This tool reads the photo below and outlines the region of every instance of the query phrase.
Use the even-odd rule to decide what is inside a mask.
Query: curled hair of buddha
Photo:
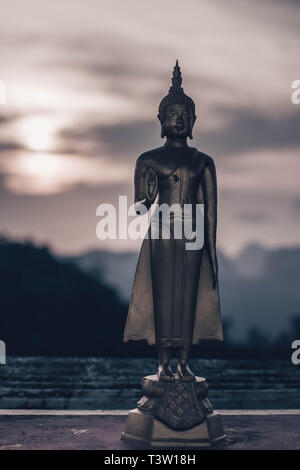
[[[192,120],[194,121],[196,117],[195,114],[195,105],[193,100],[188,96],[184,92],[183,88],[181,87],[182,81],[182,77],[180,68],[178,64],[178,60],[177,59],[173,72],[172,82],[172,86],[170,87],[168,95],[165,96],[160,103],[158,117],[161,123],[163,122],[167,106],[173,104],[185,104],[190,111]]]

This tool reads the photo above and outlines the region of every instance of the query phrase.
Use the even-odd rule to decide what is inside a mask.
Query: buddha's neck
[[[186,139],[187,138],[172,138],[168,137],[165,144],[165,147],[172,148],[187,148],[188,146]]]

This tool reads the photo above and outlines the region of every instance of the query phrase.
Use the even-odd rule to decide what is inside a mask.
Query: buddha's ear
[[[166,135],[164,127],[159,115],[157,115],[158,120],[159,119],[161,126],[161,138],[164,138]]]
[[[192,141],[193,137],[193,136],[192,132],[194,124],[196,120],[197,116],[195,116],[191,115],[190,120],[190,128],[189,137]]]

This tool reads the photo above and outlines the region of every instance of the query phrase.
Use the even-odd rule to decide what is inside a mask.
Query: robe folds
[[[177,267],[176,275],[178,280],[178,271],[182,271],[182,276],[187,278],[186,290],[183,289],[183,299],[176,299],[180,278],[179,283],[166,283],[170,288],[160,289],[158,284],[165,282],[163,277],[157,268],[160,257],[165,258],[167,251],[158,252],[160,248],[153,250],[154,242],[149,236],[143,240],[135,275],[127,320],[124,333],[124,341],[135,340],[146,340],[150,345],[158,343],[156,324],[161,329],[160,316],[164,314],[164,307],[167,299],[173,300],[173,306],[168,314],[167,322],[171,322],[172,310],[177,317],[177,335],[181,328],[180,323],[181,317],[190,316],[192,323],[192,330],[189,325],[191,342],[195,344],[202,340],[223,340],[223,332],[220,311],[219,290],[218,283],[213,289],[211,261],[209,250],[209,237],[206,233],[204,223],[204,242],[199,259],[199,270],[194,269],[196,257],[190,264],[178,261],[171,266]],[[181,152],[177,152],[178,157],[172,165],[170,157],[165,157],[164,151],[160,148],[142,155],[138,160],[135,175],[135,202],[140,201],[145,198],[152,204],[158,193],[160,196],[159,203],[167,202],[170,206],[173,203],[204,203],[204,212],[209,205],[207,190],[203,181],[204,167],[213,165],[211,158],[201,153],[195,149],[191,149],[187,157],[182,158]],[[171,249],[172,256],[183,258],[179,248],[177,252]],[[158,295],[167,297],[160,302],[154,297]],[[216,211],[210,210],[210,217],[216,217]],[[153,278],[153,265],[159,282]],[[184,266],[190,266],[190,273],[184,271]],[[182,303],[183,307],[179,311],[177,303]],[[193,295],[188,287],[193,285]],[[189,296],[193,297],[193,301],[189,303]],[[171,236],[169,243],[175,243]],[[157,259],[152,258],[156,252]],[[176,344],[170,343],[170,347]]]

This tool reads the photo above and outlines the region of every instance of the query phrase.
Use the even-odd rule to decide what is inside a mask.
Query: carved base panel
[[[137,404],[137,409],[130,411],[127,418],[125,431],[121,434],[123,440],[140,442],[150,446],[159,447],[208,447],[225,437],[220,414],[213,413],[213,408],[207,397],[208,393],[208,387],[205,379],[201,377],[182,379],[176,376],[162,380],[158,380],[157,376],[147,376],[142,379],[142,388],[144,395]]]
[[[160,448],[205,448],[210,447],[215,443],[220,441],[225,437],[221,419],[221,416],[215,413],[211,413],[201,424],[197,425],[190,429],[181,431],[171,429],[167,426],[150,415],[143,413],[137,409],[129,411],[126,423],[125,430],[122,434],[122,439],[131,443],[136,443],[151,447]]]

